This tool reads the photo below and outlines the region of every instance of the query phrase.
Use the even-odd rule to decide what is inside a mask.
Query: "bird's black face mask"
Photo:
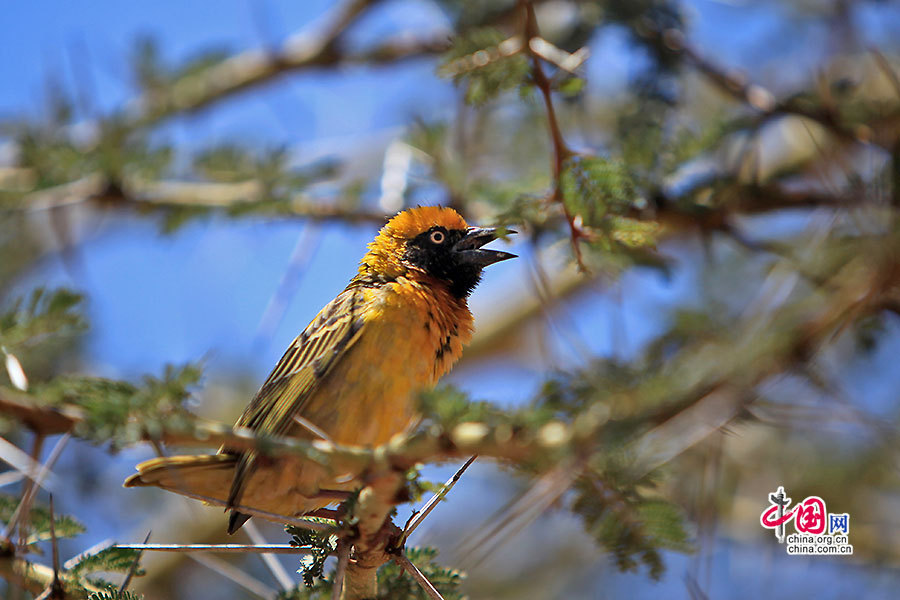
[[[484,249],[483,246],[497,238],[497,230],[493,228],[483,228],[471,227],[465,230],[450,230],[436,226],[410,240],[407,244],[404,260],[409,264],[424,271],[430,275],[447,283],[451,293],[458,298],[466,298],[480,281],[483,268],[493,263],[517,257],[515,255],[501,251]]]

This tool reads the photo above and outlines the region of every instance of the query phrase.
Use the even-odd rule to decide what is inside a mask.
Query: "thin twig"
[[[65,597],[59,577],[60,568],[59,557],[58,541],[55,530],[55,515],[53,499],[53,494],[49,495],[49,513],[50,517],[49,526],[51,539],[53,576],[47,587],[35,600],[63,599]]]
[[[894,89],[898,100],[900,100],[900,77],[882,53],[876,48],[870,48],[870,52],[875,59],[877,65],[888,79]]]
[[[306,224],[299,235],[280,281],[264,310],[254,337],[254,344],[267,343],[281,322],[290,303],[302,279],[304,273],[315,255],[321,240],[321,228],[315,224]],[[329,438],[316,433],[325,439]]]
[[[3,487],[17,483],[26,477],[24,475],[16,471],[11,470],[0,474],[0,487]]]
[[[667,46],[673,50],[680,53],[705,77],[723,92],[757,110],[767,119],[783,115],[792,115],[809,119],[818,123],[840,138],[852,142],[872,142],[859,134],[860,130],[842,122],[838,113],[828,106],[810,108],[793,99],[777,101],[771,92],[758,84],[751,83],[741,74],[733,70],[723,69],[702,55],[687,43],[680,31],[672,29],[661,32],[647,29],[647,36],[662,36]]]
[[[333,581],[331,600],[339,600],[343,591],[344,581],[350,554],[351,544],[346,540],[343,539],[338,542],[338,560]]]
[[[537,55],[542,59],[571,74],[575,74],[577,70],[590,56],[590,51],[586,46],[581,48],[574,53],[570,53],[556,46],[542,37],[536,36],[530,39],[528,43],[530,51]]]
[[[414,579],[422,588],[428,596],[434,600],[443,600],[442,596],[439,592],[433,585],[409,559],[403,554],[399,554],[393,557],[394,562],[396,563]]]
[[[440,490],[430,498],[420,511],[413,513],[404,528],[404,530],[396,544],[397,547],[402,548],[408,538],[430,513],[455,485],[462,475],[467,469],[476,459],[478,455],[472,455],[457,471],[451,478],[447,480]]]
[[[329,18],[326,25],[291,36],[281,48],[275,51],[255,49],[235,55],[183,81],[176,81],[170,93],[164,93],[154,90],[146,93],[134,102],[135,109],[126,121],[126,128],[135,128],[151,125],[177,113],[194,111],[272,79],[288,71],[334,64],[340,61],[341,55],[338,49],[338,42],[348,27],[368,8],[380,0],[348,0],[340,5]]]
[[[534,521],[566,492],[582,472],[582,468],[569,462],[564,462],[547,472],[534,482],[531,487],[507,508],[500,511],[489,519],[494,525],[477,528],[477,533],[462,543],[461,552],[470,564],[483,560],[501,543]]]
[[[53,495],[49,495],[49,526],[51,538],[53,579],[48,589],[49,592],[48,597],[52,597],[65,598],[59,576],[60,570],[59,548],[55,528],[55,515]]]
[[[41,470],[41,466],[39,459],[35,459],[28,453],[24,451],[4,438],[0,437],[0,461],[5,462],[32,481],[38,478]]]
[[[64,570],[68,570],[72,568],[77,564],[89,556],[91,556],[114,545],[113,539],[108,538],[103,540],[79,553],[68,560],[62,565]]]
[[[114,547],[124,549],[146,551],[173,552],[182,553],[202,552],[223,553],[261,553],[284,554],[310,554],[312,550],[307,547],[300,547],[287,544],[150,544],[144,543],[142,544],[118,544]]]
[[[140,549],[137,555],[131,565],[119,589],[120,594],[126,591],[137,569],[144,550]],[[151,535],[152,531],[149,531],[145,537],[143,544],[146,545]]]
[[[265,185],[257,179],[234,182],[206,182],[170,180],[149,181],[135,177],[125,177],[118,183],[116,206],[128,206],[148,210],[162,210],[181,207],[209,210],[251,205],[265,200]],[[32,213],[86,202],[100,197],[109,192],[110,181],[101,173],[93,173],[77,181],[26,193],[13,207],[0,210],[0,215],[23,212]],[[317,221],[339,220],[348,223],[367,223],[383,224],[387,216],[382,212],[318,201],[299,195],[285,205],[281,218],[294,217]]]
[[[516,55],[524,49],[524,43],[521,36],[512,36],[492,47],[480,50],[451,61],[440,68],[439,72],[448,77],[456,77],[475,70],[483,68],[491,64]]]
[[[60,568],[58,542],[55,530],[55,516],[53,495],[49,494],[49,526],[51,538],[52,552],[52,561],[54,572],[54,580],[58,583],[58,576]]]
[[[60,456],[64,448],[71,437],[71,433],[66,433],[60,439],[51,451],[46,462],[41,466],[39,471],[33,480],[33,484],[23,496],[22,500],[17,507],[12,516],[3,534],[3,538],[9,538],[19,520],[25,518],[24,514],[29,510],[35,494],[37,493],[38,488],[43,486],[43,481],[51,475],[51,470]]]
[[[30,514],[34,497],[39,487],[37,483],[41,470],[40,458],[45,438],[44,434],[36,433],[33,442],[29,474],[23,486],[22,497],[8,528],[18,519],[19,547],[24,548],[27,544],[28,530],[30,526]],[[10,535],[13,530],[9,529]]]
[[[524,25],[526,38],[530,42],[525,46],[531,59],[532,69],[531,74],[535,85],[540,91],[544,102],[553,150],[552,167],[553,189],[551,193],[550,200],[560,205],[565,216],[570,232],[571,245],[579,270],[584,273],[588,270],[584,264],[579,241],[585,235],[566,205],[562,193],[562,179],[565,163],[573,154],[566,144],[558,123],[552,97],[552,81],[545,75],[542,64],[543,58],[534,48],[541,48],[540,43],[532,45],[531,40],[541,39],[533,3],[526,0],[521,0],[525,13]]]

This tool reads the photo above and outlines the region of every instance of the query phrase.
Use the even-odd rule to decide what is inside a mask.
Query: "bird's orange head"
[[[480,280],[482,269],[492,263],[516,257],[509,253],[481,248],[497,237],[496,229],[472,227],[451,207],[427,206],[408,209],[395,215],[380,231],[360,264],[359,277],[390,281],[403,277],[436,280],[445,284],[451,293],[460,298],[466,297]]]

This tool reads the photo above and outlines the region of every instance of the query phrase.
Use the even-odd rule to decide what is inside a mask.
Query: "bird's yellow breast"
[[[408,428],[415,416],[416,395],[421,389],[433,386],[455,363],[472,334],[473,320],[464,300],[455,298],[440,286],[426,280],[400,277],[395,281],[363,290],[363,307],[364,333],[325,377],[309,402],[302,410],[301,416],[325,431],[335,442],[361,445],[380,444]]]

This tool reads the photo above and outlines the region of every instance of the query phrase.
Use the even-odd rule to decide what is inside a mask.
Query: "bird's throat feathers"
[[[416,386],[431,386],[453,366],[470,340],[474,330],[473,318],[465,299],[454,296],[447,288],[435,281],[427,281],[428,275],[416,274],[410,277],[401,276],[397,280],[367,291],[367,308],[364,314],[365,321],[379,324],[379,328],[391,333],[392,361],[402,363],[410,373],[416,373],[412,377]],[[403,331],[399,338],[395,338],[398,331]]]

